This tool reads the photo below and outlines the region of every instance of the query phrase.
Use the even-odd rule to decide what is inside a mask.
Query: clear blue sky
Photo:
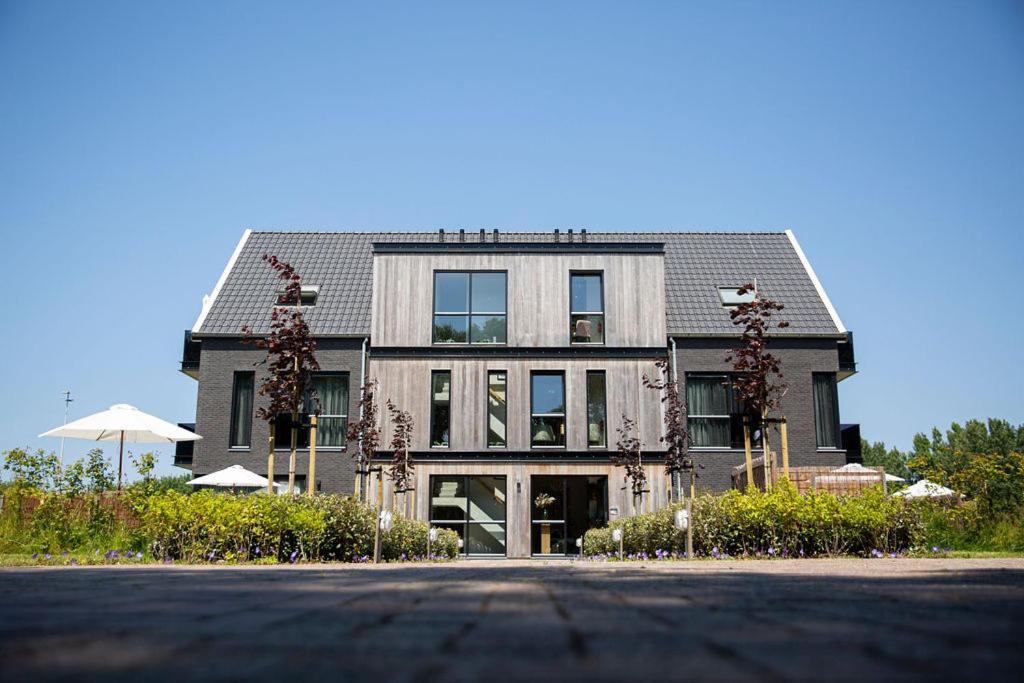
[[[1020,296],[1024,259],[1024,10],[1019,2],[893,2],[889,3],[555,3],[373,4],[372,9],[330,3],[272,7],[251,3],[0,3],[0,223],[6,284],[0,447],[58,445],[35,436],[62,421],[61,390],[72,388],[74,418],[123,401],[174,421],[194,417],[196,382],[177,372],[182,331],[190,326],[244,228],[395,229],[477,228],[528,229],[794,229],[848,327],[856,332],[860,374],[840,385],[842,420],[861,423],[865,437],[908,447],[915,432],[973,417],[999,416],[1024,423]],[[89,444],[68,441],[68,452],[80,456]]]

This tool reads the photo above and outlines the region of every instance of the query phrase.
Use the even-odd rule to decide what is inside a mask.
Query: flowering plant
[[[554,497],[549,494],[545,493],[541,493],[534,498],[534,503],[538,509],[544,509],[552,505],[555,501]]]

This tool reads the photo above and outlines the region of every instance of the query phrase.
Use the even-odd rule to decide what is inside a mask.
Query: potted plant
[[[548,509],[555,501],[554,497],[546,493],[540,493],[535,497],[534,502],[536,508],[540,511],[542,519],[549,519],[549,514]]]

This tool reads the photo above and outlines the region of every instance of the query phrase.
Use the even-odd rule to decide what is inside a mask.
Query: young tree
[[[655,365],[662,377],[654,380],[645,373],[643,377],[643,386],[661,393],[661,402],[664,407],[664,432],[658,440],[666,446],[665,471],[673,482],[685,475],[689,477],[692,489],[693,479],[696,475],[693,461],[689,454],[690,436],[686,427],[686,412],[684,403],[681,398],[678,383],[671,377],[671,368],[667,358],[656,360]],[[672,495],[676,495],[675,486]]]
[[[356,443],[357,447],[353,452],[356,459],[356,471],[360,479],[359,496],[361,500],[364,494],[363,477],[369,470],[380,444],[381,434],[378,422],[378,409],[375,399],[377,383],[373,378],[367,380],[361,388],[360,405],[360,416],[358,420],[349,423],[346,436],[348,444]]]
[[[784,381],[779,358],[768,351],[769,333],[774,329],[784,329],[790,325],[785,321],[773,321],[773,316],[784,309],[783,305],[773,300],[763,297],[753,284],[746,284],[738,290],[737,295],[755,294],[753,300],[736,306],[730,314],[733,324],[743,327],[740,347],[732,350],[726,358],[736,375],[732,384],[748,412],[757,423],[750,427],[760,429],[764,464],[766,490],[771,488],[771,459],[768,435],[769,419],[772,412],[779,409],[787,388]]]
[[[303,316],[301,301],[301,278],[292,266],[273,255],[264,254],[263,259],[277,274],[278,279],[284,283],[284,289],[272,311],[269,333],[264,337],[257,337],[250,326],[242,327],[246,342],[266,351],[267,355],[262,363],[267,365],[269,373],[259,387],[259,394],[268,398],[267,404],[259,407],[256,414],[270,425],[271,435],[268,459],[268,472],[269,490],[273,490],[274,423],[280,413],[291,414],[291,428],[288,493],[293,493],[294,487],[299,420],[305,397],[311,393],[311,375],[320,369],[315,356],[316,342]],[[320,403],[313,394],[313,399],[317,407]]]
[[[115,481],[112,462],[106,458],[102,449],[94,448],[89,451],[84,460],[85,481],[87,490],[96,493],[101,493],[115,488]]]
[[[617,452],[611,456],[612,462],[617,466],[624,467],[624,482],[630,487],[633,498],[634,512],[640,512],[642,505],[642,495],[646,492],[647,478],[642,463],[642,443],[636,434],[637,430],[637,422],[623,414],[621,426],[616,429],[619,438],[617,442]]]
[[[57,454],[38,449],[34,452],[19,447],[3,452],[4,460],[3,469],[11,472],[13,482],[19,487],[29,489],[48,490],[54,488],[58,483],[60,474]]]
[[[389,398],[386,404],[393,427],[391,446],[393,453],[393,457],[388,469],[388,476],[393,481],[395,493],[404,493],[412,489],[411,485],[414,466],[410,459],[409,450],[413,434],[414,422],[410,413],[400,409]]]

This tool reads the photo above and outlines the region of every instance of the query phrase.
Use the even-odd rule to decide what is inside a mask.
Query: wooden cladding
[[[531,253],[377,253],[374,259],[372,338],[376,347],[430,347],[434,342],[434,273],[442,271],[487,271],[507,273],[507,347],[558,347],[570,345],[571,274],[576,273],[600,273],[603,285],[602,343],[610,347],[664,347],[666,338],[664,257],[661,253],[614,254]]]
[[[657,373],[652,359],[607,359],[599,358],[547,360],[514,358],[428,359],[371,358],[368,375],[379,382],[378,398],[382,401],[390,398],[403,409],[411,412],[417,424],[413,441],[413,450],[432,450],[432,418],[437,407],[432,405],[432,378],[450,376],[450,428],[446,446],[433,449],[448,452],[473,452],[496,451],[493,430],[492,398],[496,373],[500,373],[503,381],[504,445],[510,452],[538,450],[558,452],[558,449],[536,449],[531,443],[531,390],[533,373],[564,373],[565,409],[565,428],[564,451],[606,451],[615,449],[615,430],[624,414],[638,421],[645,450],[664,450],[658,440],[662,430],[662,406],[659,393],[643,387],[641,375]],[[588,406],[588,374],[593,381],[596,372],[604,374],[604,410],[607,417],[606,438],[603,446],[592,446],[597,440],[589,427],[588,414],[595,415],[595,405]],[[385,421],[383,443],[390,441],[390,429]],[[589,401],[596,405],[593,385]]]

